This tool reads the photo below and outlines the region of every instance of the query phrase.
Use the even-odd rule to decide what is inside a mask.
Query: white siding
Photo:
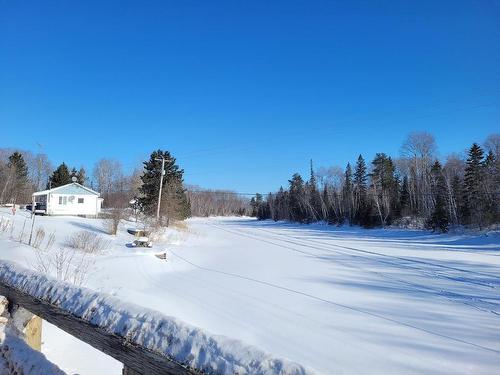
[[[100,211],[101,201],[98,196],[89,194],[71,194],[73,195],[65,194],[49,193],[47,208],[47,215],[75,215],[96,216]],[[83,198],[83,203],[78,203],[82,200]]]

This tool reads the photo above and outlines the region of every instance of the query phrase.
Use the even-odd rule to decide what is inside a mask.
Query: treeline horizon
[[[482,227],[500,222],[498,202],[500,195],[500,134],[491,134],[481,145],[473,143],[465,155],[453,153],[440,160],[437,155],[437,145],[433,136],[425,132],[414,132],[409,135],[401,148],[400,155],[394,158],[382,152],[376,154],[372,161],[366,161],[361,152],[355,161],[344,168],[336,167],[314,169],[311,161],[310,175],[305,180],[298,172],[293,175],[286,186],[267,194],[257,194],[251,200],[231,190],[204,189],[198,186],[186,185],[183,180],[184,171],[177,166],[175,158],[167,151],[153,151],[168,158],[172,175],[164,180],[167,191],[164,205],[173,214],[177,208],[168,199],[169,189],[182,199],[177,217],[249,215],[262,219],[283,220],[304,223],[323,221],[332,224],[360,225],[366,227],[394,225],[425,227],[445,232],[451,226],[462,225]],[[46,154],[8,148],[0,148],[0,203],[29,203],[33,192],[71,183],[73,176],[81,184],[99,191],[104,199],[104,208],[129,208],[131,199],[144,197],[144,178],[148,168],[157,177],[149,177],[150,193],[146,206],[154,207],[156,183],[159,178],[159,162],[151,159],[127,174],[119,160],[107,158],[98,159],[90,173],[84,168],[70,167],[64,162],[55,168]]]
[[[433,136],[426,132],[412,132],[403,143],[399,157],[394,158],[382,152],[376,154],[372,160],[367,162],[361,152],[354,163],[348,163],[344,169],[337,167],[315,171],[311,160],[309,179],[305,180],[299,173],[293,174],[286,187],[281,186],[277,191],[266,195],[258,194],[251,199],[252,215],[261,220],[269,219],[305,223],[323,221],[332,224],[358,225],[369,228],[395,224],[407,227],[427,228],[443,232],[448,231],[449,227],[461,225],[482,228],[500,222],[499,204],[500,196],[500,134],[493,134],[487,137],[482,145],[473,142],[465,155],[453,153],[440,161],[437,155],[437,145]]]
[[[108,158],[101,158],[95,163],[90,175],[84,167],[74,168],[63,162],[55,168],[47,154],[41,153],[35,154],[29,151],[13,148],[0,148],[0,204],[30,204],[33,192],[58,187],[72,182],[74,177],[78,183],[98,191],[104,199],[103,208],[126,208],[131,206],[131,200],[136,199],[141,202],[143,212],[152,216],[153,207],[157,202],[161,162],[152,159],[163,156],[166,160],[165,168],[164,187],[162,195],[162,212],[167,218],[182,219],[191,216],[208,216],[249,215],[249,199],[243,199],[229,190],[215,189],[207,189],[197,186],[184,184],[183,177],[184,171],[178,167],[176,159],[167,151],[158,150],[153,152],[149,159],[127,174],[119,160]]]

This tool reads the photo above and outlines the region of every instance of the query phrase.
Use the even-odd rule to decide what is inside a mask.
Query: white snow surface
[[[112,240],[112,246],[103,254],[95,256],[95,265],[86,285],[92,291],[106,293],[168,316],[176,317],[189,325],[253,345],[279,358],[286,358],[323,374],[497,374],[500,363],[500,235],[449,234],[439,235],[417,230],[385,229],[365,230],[361,228],[262,222],[247,218],[213,218],[188,220],[188,231],[168,229],[163,243],[155,243],[152,249],[126,247],[133,238],[125,232],[133,223],[124,223],[116,237],[103,234],[100,220],[66,217],[37,217],[35,227],[43,226],[46,232],[56,231],[57,241],[54,247],[63,246],[66,236],[75,231],[90,230]],[[0,258],[17,262],[25,267],[34,267],[34,249],[9,239],[8,233],[0,234]],[[0,210],[0,214],[16,223],[14,239],[21,230],[26,214],[20,211],[13,217],[8,209]],[[57,335],[45,338],[48,358],[58,364]],[[77,371],[83,375],[92,373],[82,361]],[[167,261],[158,260],[153,254],[167,252]]]
[[[16,334],[10,327],[2,327],[0,331],[0,375],[7,375],[17,374],[28,375],[66,375],[57,366],[47,360],[43,354],[31,348],[20,338]]]
[[[230,375],[237,374],[249,374],[276,375],[281,374],[300,375],[313,374],[301,366],[288,361],[274,358],[258,349],[244,344],[240,341],[219,336],[209,335],[202,330],[186,324],[176,318],[167,316],[144,307],[121,301],[115,297],[88,289],[74,286],[70,284],[22,267],[13,262],[0,261],[0,281],[5,284],[58,307],[110,333],[126,337],[128,342],[144,347],[165,355],[182,364],[210,373]]]

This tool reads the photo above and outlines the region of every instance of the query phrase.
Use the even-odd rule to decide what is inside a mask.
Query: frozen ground
[[[125,247],[130,238],[123,226],[107,252],[95,257],[95,266],[86,286],[165,313],[214,333],[240,339],[281,357],[286,357],[325,374],[405,373],[450,374],[496,374],[500,365],[500,238],[494,234],[487,236],[457,235],[435,235],[420,231],[390,230],[365,230],[357,228],[339,228],[316,225],[304,226],[233,218],[191,219],[187,230],[169,231],[166,244],[156,244],[150,251]],[[120,365],[106,356],[92,362],[94,350],[88,349],[80,362],[81,347],[49,325],[44,334],[44,353],[63,369],[92,375],[98,362],[107,373],[119,373]],[[54,229],[60,246],[72,231],[89,230],[102,234],[99,220],[63,217],[37,217],[35,227],[42,225],[48,233]],[[0,257],[33,267],[34,257],[31,248],[9,240],[5,232],[0,238]],[[21,230],[25,213],[19,211],[15,218],[17,232]],[[65,365],[61,347],[74,354],[74,358]],[[167,249],[167,262],[155,258],[153,253]],[[1,209],[0,216],[12,218],[8,210]]]

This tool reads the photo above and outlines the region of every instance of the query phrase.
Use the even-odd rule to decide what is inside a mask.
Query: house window
[[[59,196],[59,204],[62,205],[66,205],[67,203],[67,197],[65,196]]]
[[[78,202],[79,204],[83,204],[84,202],[84,198],[78,198]]]

